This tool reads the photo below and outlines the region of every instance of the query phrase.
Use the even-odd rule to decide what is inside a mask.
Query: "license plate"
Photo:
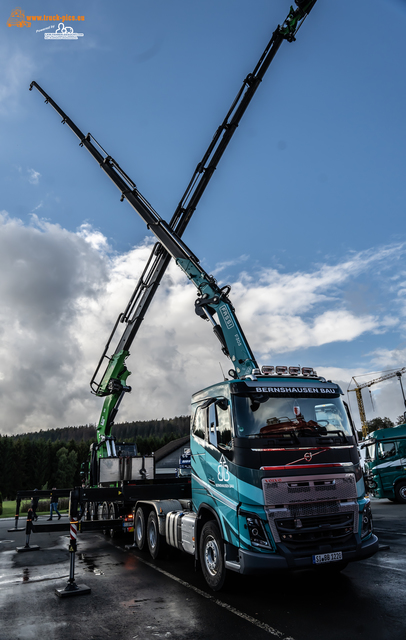
[[[342,552],[335,552],[333,553],[329,553],[314,555],[312,556],[313,562],[313,564],[323,564],[342,560]]]

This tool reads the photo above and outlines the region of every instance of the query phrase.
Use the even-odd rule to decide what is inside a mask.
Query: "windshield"
[[[321,405],[319,399],[303,398],[278,398],[270,397],[265,394],[234,395],[234,415],[237,437],[264,436],[270,437],[281,436],[292,433],[305,436],[324,435],[340,432],[348,436],[353,435],[345,409],[340,398],[329,398],[329,402]]]

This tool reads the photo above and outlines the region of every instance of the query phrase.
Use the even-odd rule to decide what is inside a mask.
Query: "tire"
[[[101,505],[100,514],[100,519],[104,521],[109,519],[109,507],[107,502],[105,502]],[[106,528],[102,530],[103,534],[107,536],[109,532],[109,531],[106,526]]]
[[[110,520],[114,520],[117,518],[117,514],[116,505],[113,503],[109,503],[108,514],[108,516]],[[116,538],[119,532],[116,529],[112,528],[108,529],[108,533],[111,539]]]
[[[89,508],[89,506],[87,502],[84,502],[82,506],[81,521],[86,521],[90,519]]]
[[[400,503],[406,503],[406,482],[404,481],[400,481],[395,487],[395,491],[396,501]]]
[[[90,502],[89,504],[89,508],[90,520],[97,520],[98,518],[98,507],[97,503],[93,502]]]
[[[161,556],[165,545],[164,537],[159,534],[159,529],[158,518],[156,514],[155,510],[151,510],[148,516],[146,531],[146,538],[149,552],[152,558],[155,559]]]
[[[220,590],[224,584],[226,576],[226,571],[224,559],[224,546],[217,523],[213,521],[208,521],[203,527],[201,534],[199,548],[202,571],[205,579],[210,588],[214,591]]]
[[[145,515],[142,507],[138,507],[135,514],[134,523],[134,541],[137,546],[139,550],[143,550],[145,546],[146,540],[146,530]]]

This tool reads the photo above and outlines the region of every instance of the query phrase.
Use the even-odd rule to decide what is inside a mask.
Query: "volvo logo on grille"
[[[307,451],[304,455],[304,459],[308,462],[312,460],[312,453],[308,452]]]

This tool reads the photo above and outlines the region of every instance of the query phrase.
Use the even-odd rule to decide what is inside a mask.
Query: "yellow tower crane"
[[[370,387],[375,384],[392,378],[397,376],[401,384],[401,379],[401,375],[406,371],[406,367],[399,369],[389,370],[385,372],[379,377],[364,383],[358,383],[353,376],[352,380],[356,384],[355,388],[348,388],[346,392],[354,391],[356,394],[357,401],[360,417],[362,428],[362,435],[364,439],[368,434],[368,430],[365,410],[362,395],[362,389],[365,388]],[[403,394],[403,386],[401,385],[402,391]],[[406,405],[405,399],[404,397],[405,407]]]

